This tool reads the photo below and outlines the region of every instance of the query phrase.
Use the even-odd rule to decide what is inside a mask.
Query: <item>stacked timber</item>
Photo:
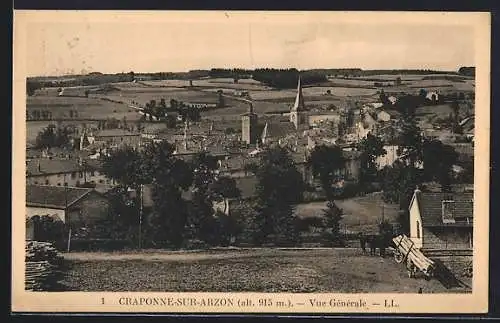
[[[61,274],[61,267],[63,258],[53,246],[50,242],[27,241],[25,249],[25,289],[33,291],[43,291],[50,290],[57,282]]]
[[[414,242],[405,235],[401,235],[394,238],[393,237],[393,241],[396,246],[397,253],[396,260],[399,262],[406,261],[410,268],[414,266],[415,267],[426,275],[431,277],[435,268],[435,262],[425,256],[419,249],[414,247]]]

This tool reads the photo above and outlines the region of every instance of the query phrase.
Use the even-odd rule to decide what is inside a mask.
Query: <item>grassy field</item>
[[[50,124],[54,124],[55,126],[56,122],[54,121],[31,121],[26,123],[26,142],[33,143],[34,143],[39,132],[43,130],[45,128]],[[88,125],[93,124],[97,125],[97,122],[93,122],[81,121],[76,120],[74,121],[65,121],[64,120],[63,125],[80,125],[84,123]]]
[[[372,193],[362,197],[358,197],[334,201],[338,207],[342,208],[344,212],[344,216],[341,222],[343,228],[353,232],[363,231],[378,232],[377,226],[382,217],[382,211],[385,219],[391,222],[396,222],[398,213],[397,205],[391,204],[383,203],[381,193]],[[321,216],[326,206],[326,202],[312,202],[310,203],[297,205],[296,214],[301,217],[316,216]]]
[[[235,90],[265,90],[270,88],[264,85],[259,82],[254,80],[240,80],[238,83],[234,83],[232,79],[215,78],[213,79],[207,79],[193,80],[192,85],[196,87],[209,88],[223,88]],[[157,81],[145,81],[141,83],[153,86],[178,87],[185,87],[189,86],[189,81],[185,80],[159,80]]]
[[[125,105],[104,101],[97,98],[73,97],[43,96],[33,96],[27,98],[26,106],[27,111],[34,110],[48,110],[52,112],[54,118],[69,118],[69,114],[71,110],[77,110],[80,119],[102,119],[114,117],[114,118],[121,119],[125,117],[130,120],[138,119],[138,115],[135,110],[129,108]]]
[[[61,282],[63,289],[77,291],[98,291],[115,292],[119,291],[196,292],[336,292],[352,293],[375,292],[414,293],[420,288],[426,293],[436,293],[457,292],[457,290],[448,290],[437,280],[426,280],[407,277],[405,268],[391,259],[365,255],[359,249],[319,249],[297,250],[261,249],[189,252],[170,252],[120,253],[73,253],[65,254],[69,267],[64,278]]]

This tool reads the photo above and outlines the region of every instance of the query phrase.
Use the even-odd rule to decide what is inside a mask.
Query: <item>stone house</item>
[[[415,247],[430,253],[434,252],[467,251],[472,252],[473,244],[473,192],[450,193],[436,192],[422,192],[416,189],[409,206],[410,220],[410,238],[413,242]]]

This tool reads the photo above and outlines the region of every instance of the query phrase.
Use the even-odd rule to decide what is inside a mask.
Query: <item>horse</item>
[[[379,256],[384,257],[386,249],[389,245],[389,238],[388,240],[385,236],[378,234],[379,235],[371,234],[373,235],[368,235],[365,237],[360,237],[360,241],[365,238],[366,244],[367,242],[370,249],[370,255],[376,255],[376,250],[379,249]],[[363,247],[363,243],[362,245],[362,249]]]
[[[365,252],[366,254],[366,248],[367,238],[363,235],[364,234],[360,232],[359,235],[358,233],[361,248],[364,254]]]

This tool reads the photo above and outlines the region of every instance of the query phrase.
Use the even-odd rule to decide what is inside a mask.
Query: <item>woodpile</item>
[[[25,249],[25,289],[33,291],[46,291],[51,289],[56,284],[60,277],[63,258],[50,242],[27,241]]]
[[[473,267],[472,262],[469,262],[465,267],[463,270],[462,275],[463,277],[472,278],[473,276]]]
[[[400,263],[406,260],[408,267],[408,269],[414,271],[416,268],[427,276],[432,276],[435,268],[435,262],[425,256],[419,249],[414,247],[414,242],[405,235],[401,235],[394,238],[392,239],[396,246],[396,252],[395,257],[396,261]]]

